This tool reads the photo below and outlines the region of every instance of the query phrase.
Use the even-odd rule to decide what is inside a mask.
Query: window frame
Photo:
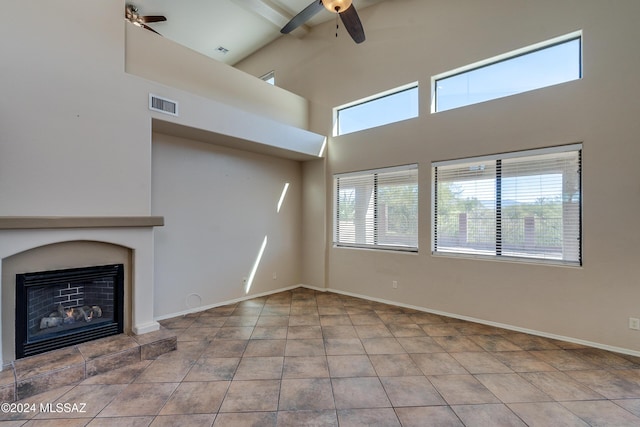
[[[431,255],[440,257],[465,258],[512,262],[520,262],[550,265],[560,265],[572,267],[583,267],[583,186],[582,182],[583,178],[582,166],[583,154],[583,143],[570,144],[537,149],[518,151],[492,155],[471,157],[449,160],[431,162]],[[501,202],[496,202],[495,235],[495,254],[478,253],[480,251],[437,251],[437,224],[438,220],[437,213],[437,167],[488,161],[499,161],[513,159],[524,159],[538,155],[567,153],[576,151],[578,164],[578,179],[579,199],[577,216],[578,224],[578,237],[577,260],[556,259],[530,256],[516,256],[502,253],[503,241],[501,235]],[[501,198],[502,185],[500,173],[496,173],[496,199]]]
[[[350,248],[372,250],[381,250],[412,253],[417,253],[419,249],[419,229],[420,225],[419,204],[419,168],[417,163],[397,166],[343,173],[338,173],[333,175],[333,248]],[[415,246],[398,244],[380,243],[380,234],[379,230],[381,225],[378,221],[380,217],[377,196],[378,175],[392,173],[397,172],[407,172],[408,178],[415,174],[414,181],[410,181],[416,185],[415,198],[416,219],[415,228]],[[364,178],[373,176],[373,184],[371,201],[369,203],[373,204],[373,243],[353,243],[340,241],[339,222],[339,208],[340,192],[339,179],[346,178],[360,177]]]
[[[431,77],[431,102],[430,109],[432,114],[439,113],[515,95],[576,80],[582,79],[583,75],[583,37],[582,30],[578,30],[570,33],[489,58],[448,71],[435,75]],[[578,76],[577,78],[521,91],[456,106],[444,109],[438,109],[438,83],[442,80],[485,68],[512,60],[554,47],[579,39],[578,56]]]
[[[337,137],[361,131],[404,121],[419,117],[420,111],[420,99],[419,82],[417,81],[385,91],[338,106],[333,108],[333,124],[332,136]],[[416,113],[415,115],[396,120],[358,129],[350,132],[340,132],[340,112],[355,107],[383,100],[395,95],[412,90],[416,90],[417,106]]]

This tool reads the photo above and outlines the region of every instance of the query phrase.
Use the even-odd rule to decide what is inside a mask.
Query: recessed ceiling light
[[[223,54],[227,54],[229,51],[230,50],[224,47],[220,46],[216,48],[216,51]]]

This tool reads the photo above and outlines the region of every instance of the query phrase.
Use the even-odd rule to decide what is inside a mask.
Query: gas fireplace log
[[[63,324],[70,324],[79,321],[89,322],[96,318],[102,317],[102,309],[98,305],[69,308],[66,309],[59,303],[57,312],[53,312],[48,316],[42,318],[40,322],[40,329],[45,329],[59,326]]]

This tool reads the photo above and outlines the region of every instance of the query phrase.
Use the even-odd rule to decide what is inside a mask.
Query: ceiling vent
[[[149,108],[150,110],[159,112],[175,116],[178,116],[178,102],[174,101],[164,98],[158,96],[150,93],[149,96]]]

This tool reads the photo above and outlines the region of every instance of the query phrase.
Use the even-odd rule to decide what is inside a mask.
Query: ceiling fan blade
[[[157,31],[150,27],[146,25],[141,23],[140,25],[144,28],[157,34],[161,36],[161,34],[157,32]]]
[[[142,23],[146,23],[163,22],[167,20],[168,19],[164,16],[140,16],[139,19]]]
[[[280,31],[283,34],[287,34],[305,23],[314,16],[321,11],[325,9],[323,5],[321,0],[314,0],[311,4],[291,19]]]
[[[342,12],[339,13],[339,14],[344,25],[348,32],[351,36],[354,41],[359,44],[365,41],[365,35],[363,27],[356,10],[353,4]]]

